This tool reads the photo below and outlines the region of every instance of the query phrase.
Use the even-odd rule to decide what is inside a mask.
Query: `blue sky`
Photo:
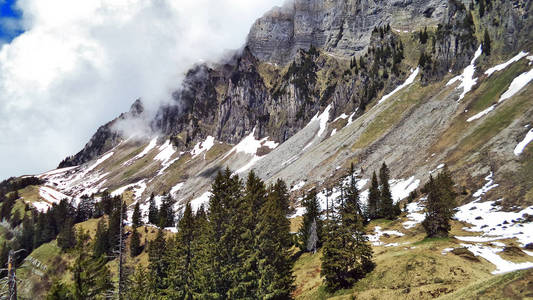
[[[15,4],[16,0],[0,0],[0,45],[6,42],[10,42],[14,38],[22,33],[21,22],[22,13],[16,9]]]

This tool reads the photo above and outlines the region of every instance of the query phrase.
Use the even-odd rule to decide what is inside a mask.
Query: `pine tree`
[[[481,19],[484,16],[485,12],[485,5],[484,0],[480,0],[479,3],[479,15]]]
[[[164,236],[163,229],[159,228],[156,238],[150,242],[148,249],[149,264],[151,287],[152,291],[160,292],[164,290],[168,287],[166,281],[167,276],[168,278],[168,266],[166,258],[167,244]]]
[[[71,249],[76,245],[76,237],[75,228],[72,220],[68,219],[65,225],[62,230],[57,237],[57,245],[64,251]]]
[[[106,261],[104,257],[93,258],[83,249],[78,249],[77,257],[71,270],[72,274],[73,288],[74,299],[94,299],[98,298],[102,299],[106,293],[110,291],[113,287],[110,276],[110,271],[106,265]]]
[[[435,180],[430,175],[430,180],[427,185],[426,189],[428,194],[427,198],[426,213],[426,217],[422,224],[426,232],[428,237],[447,237],[448,233],[451,228],[449,221],[452,217],[454,213],[455,199],[457,195],[453,188],[454,183],[446,167],[445,167]]]
[[[94,198],[90,197],[86,195],[83,195],[78,206],[76,214],[76,223],[84,222],[90,218],[92,218],[95,211],[95,205]]]
[[[169,193],[166,193],[163,197],[161,205],[159,211],[159,220],[158,225],[164,228],[167,227],[174,227],[175,223],[174,222],[174,217],[175,219],[173,207],[174,201]]]
[[[313,222],[316,222],[316,227],[317,241],[316,245],[311,245],[317,248],[321,246],[322,240],[322,221],[320,218],[321,211],[320,210],[320,206],[317,199],[316,190],[312,190],[306,197],[303,201],[303,204],[306,209],[306,212],[303,217],[303,221],[298,234],[299,240],[300,241],[299,246],[301,250],[310,252],[308,251],[314,250],[308,248],[309,244],[308,242],[309,238],[312,234],[311,229]]]
[[[380,213],[381,201],[381,195],[380,193],[378,180],[375,171],[372,176],[371,185],[369,189],[368,204],[368,218],[372,220],[381,217]]]
[[[96,257],[100,257],[100,256],[108,254],[110,252],[109,235],[108,229],[106,224],[104,220],[100,219],[97,224],[97,227],[94,240],[93,249],[93,255]]]
[[[53,284],[50,288],[46,297],[46,300],[68,300],[73,299],[73,297],[67,285],[60,281],[57,281],[53,283]]]
[[[132,275],[130,279],[131,284],[130,285],[126,292],[126,299],[133,300],[142,300],[149,299],[149,281],[148,276],[145,271],[144,267],[139,266]]]
[[[396,218],[393,201],[391,191],[390,193],[389,179],[390,175],[389,174],[389,170],[386,164],[383,163],[379,173],[381,186],[380,193],[381,205],[380,209],[381,213],[380,213],[383,217],[391,220]]]
[[[183,215],[178,224],[178,232],[174,238],[170,243],[169,250],[169,258],[170,262],[169,271],[169,285],[170,297],[174,299],[194,299],[194,277],[193,262],[194,258],[193,247],[193,242],[195,238],[195,230],[194,217],[190,203],[187,202]]]
[[[135,257],[141,253],[142,252],[142,248],[140,244],[140,236],[138,232],[137,228],[134,227],[130,242],[130,253],[131,257]]]
[[[159,210],[155,202],[155,197],[153,193],[152,193],[149,200],[149,206],[148,219],[149,223],[156,225],[160,225],[158,224],[159,220]]]
[[[27,216],[25,216],[22,223],[23,228],[22,231],[21,240],[20,238],[21,243],[21,247],[27,251],[27,253],[31,253],[33,250],[34,233],[34,229],[33,218],[31,218]]]
[[[483,52],[486,56],[490,56],[491,52],[491,40],[487,29],[485,29],[483,42],[482,44],[482,48]]]
[[[132,216],[132,226],[133,228],[137,228],[143,225],[143,223],[141,214],[140,209],[140,203],[138,202],[136,202]]]
[[[260,275],[258,289],[255,299],[291,299],[294,288],[294,279],[292,273],[292,268],[293,264],[290,255],[291,242],[290,231],[290,223],[286,216],[287,216],[289,208],[289,199],[286,184],[279,179],[274,186],[269,189],[268,199],[260,211],[260,220],[257,227],[258,233],[255,240],[257,245],[259,261],[258,270]]]

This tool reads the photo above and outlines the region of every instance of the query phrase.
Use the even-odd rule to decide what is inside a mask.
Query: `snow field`
[[[482,49],[481,44],[476,51],[472,60],[469,66],[464,69],[462,74],[455,77],[447,82],[446,87],[458,81],[461,82],[457,89],[463,89],[463,91],[459,97],[459,100],[462,100],[468,92],[470,92],[472,88],[477,82],[478,78],[474,78],[475,68],[475,62],[482,53]]]
[[[397,87],[391,92],[388,94],[383,96],[378,102],[378,104],[379,104],[385,101],[399,91],[409,85],[413,83],[415,79],[419,72],[419,68],[418,66],[415,70],[411,70],[411,74],[410,75],[406,80],[406,81]]]

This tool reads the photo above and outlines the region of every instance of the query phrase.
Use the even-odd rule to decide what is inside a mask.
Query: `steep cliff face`
[[[132,105],[129,111],[120,115],[119,117],[98,128],[98,129],[81,151],[74,155],[66,158],[58,164],[58,168],[61,168],[79,165],[91,160],[108,151],[120,143],[122,136],[114,127],[115,124],[121,120],[136,118],[142,115],[144,108],[141,101],[138,98]]]
[[[443,21],[446,14],[447,2],[431,0],[414,0],[378,1],[356,0],[343,1],[335,0],[298,0],[288,3],[284,6],[275,8],[256,21],[251,30],[248,37],[248,44],[253,54],[261,60],[279,64],[285,64],[291,61],[299,49],[307,49],[312,45],[338,56],[347,57],[364,53],[368,47],[372,31],[374,27],[388,24],[403,31],[426,25],[435,24]]]

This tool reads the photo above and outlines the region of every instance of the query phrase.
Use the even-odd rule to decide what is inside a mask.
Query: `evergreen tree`
[[[22,228],[22,233],[20,241],[21,243],[21,247],[27,251],[27,253],[31,253],[33,250],[33,244],[35,232],[34,231],[35,227],[34,229],[33,219],[27,216],[25,216],[22,223],[23,229]]]
[[[126,299],[133,300],[141,300],[150,299],[149,290],[149,280],[143,266],[139,266],[132,275],[130,281],[131,282],[130,286],[126,291]]]
[[[110,252],[109,235],[108,229],[106,224],[104,220],[100,219],[97,224],[97,227],[94,240],[93,249],[93,254],[95,257],[99,257],[103,255],[106,255]]]
[[[268,199],[260,211],[260,220],[257,227],[258,231],[256,239],[259,260],[258,271],[260,275],[258,289],[255,299],[291,299],[294,288],[294,279],[292,273],[293,262],[290,256],[291,241],[290,232],[290,222],[286,217],[289,210],[289,199],[286,184],[279,179],[274,186],[270,188]]]
[[[7,269],[7,267],[9,252],[10,249],[5,239],[0,248],[0,269],[5,269],[3,268]],[[2,271],[0,271],[0,276],[3,277],[7,275],[7,272],[4,270]]]
[[[454,183],[446,167],[445,167],[435,180],[430,175],[430,180],[427,185],[426,189],[428,194],[427,198],[426,213],[426,217],[422,224],[426,232],[428,237],[447,237],[448,233],[451,228],[449,221],[452,217],[454,213],[455,199],[457,195],[453,188]]]
[[[142,217],[141,214],[140,210],[140,206],[139,202],[136,202],[132,216],[132,226],[133,228],[137,228],[143,225]]]
[[[73,297],[67,285],[64,284],[60,281],[55,281],[50,288],[46,297],[46,300],[69,300],[73,299]]]
[[[391,220],[396,218],[392,195],[390,191],[389,180],[390,176],[388,166],[384,163],[383,163],[379,173],[381,186],[380,193],[380,205],[381,203],[380,211],[380,215],[386,218]]]
[[[74,299],[104,299],[106,294],[113,288],[109,269],[106,265],[106,261],[104,257],[95,258],[91,257],[84,249],[78,249],[77,257],[71,270],[72,274],[73,288]]]
[[[140,236],[138,232],[137,228],[134,227],[130,242],[130,253],[131,257],[135,257],[141,253],[142,252],[142,248],[140,244]]]
[[[166,279],[168,276],[168,266],[166,258],[167,244],[164,236],[163,229],[159,228],[157,235],[155,239],[149,243],[148,252],[149,261],[150,279],[151,290],[158,292],[165,290],[167,288]]]
[[[480,0],[479,3],[479,15],[481,19],[484,16],[485,12],[485,5],[484,0]]]
[[[114,207],[114,208],[109,219],[108,226],[108,231],[109,245],[111,248],[109,254],[113,253],[113,250],[118,250],[119,243],[121,232],[120,233],[121,223],[125,216],[123,212],[121,212],[120,201],[119,205]]]
[[[155,202],[155,197],[153,193],[152,193],[149,200],[149,206],[148,219],[149,223],[156,225],[160,225],[158,224],[159,220],[159,210]]]
[[[195,226],[194,217],[190,203],[187,203],[183,215],[178,224],[178,232],[172,241],[169,248],[170,263],[169,270],[169,285],[170,297],[174,299],[194,299],[194,261],[193,244],[195,237]]]
[[[491,40],[487,29],[485,29],[483,42],[482,45],[482,49],[483,53],[487,56],[490,56],[491,52]]]
[[[316,248],[320,247],[322,240],[322,221],[320,218],[321,211],[320,210],[320,206],[318,202],[316,194],[316,190],[313,189],[306,197],[303,201],[303,204],[306,209],[306,212],[303,217],[303,222],[298,234],[300,243],[299,244],[300,249],[304,251],[309,251],[314,250],[308,248],[309,245],[308,240],[312,233],[311,229],[313,222],[316,222],[316,229],[317,239]]]
[[[67,222],[57,237],[57,245],[64,251],[71,249],[76,245],[76,236],[74,224],[72,220],[68,218]]]
[[[89,219],[93,216],[95,209],[95,205],[94,198],[90,197],[86,195],[83,195],[78,206],[76,214],[76,223],[84,222],[85,221]]]
[[[174,219],[175,218],[173,208],[174,201],[169,193],[166,193],[163,197],[161,205],[159,211],[159,220],[158,225],[164,228],[167,227],[173,227],[175,226]]]
[[[103,212],[104,213],[110,216],[113,208],[113,200],[111,196],[107,190],[103,192],[102,197],[100,203],[101,209]]]
[[[368,218],[372,220],[372,219],[376,219],[381,217],[380,213],[381,201],[381,195],[380,193],[378,180],[375,172],[374,172],[372,177],[371,184],[369,189],[368,204]]]

